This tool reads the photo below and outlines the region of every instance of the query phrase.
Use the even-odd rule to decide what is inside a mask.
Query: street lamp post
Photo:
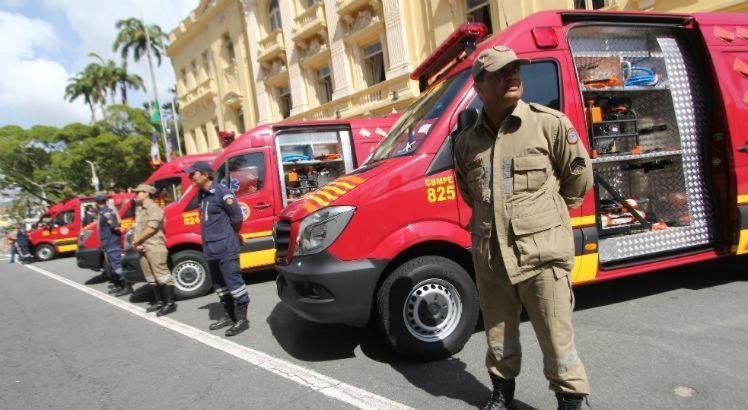
[[[92,173],[92,177],[91,180],[92,184],[95,189],[95,192],[99,192],[99,182],[93,162],[89,160],[85,161],[90,165]]]

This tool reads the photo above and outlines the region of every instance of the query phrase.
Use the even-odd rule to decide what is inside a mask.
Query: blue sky
[[[59,126],[78,121],[86,124],[91,117],[87,106],[80,100],[71,103],[64,100],[64,89],[69,79],[93,60],[87,55],[94,51],[104,58],[119,61],[119,55],[112,51],[112,44],[116,35],[115,21],[132,17],[143,18],[147,24],[159,24],[167,34],[198,5],[199,0],[121,0],[113,1],[79,0],[0,0],[0,30],[3,34],[3,40],[0,44],[0,93],[0,126],[15,124],[25,127],[36,125],[50,125]],[[156,71],[160,99],[164,100],[168,95],[165,91],[174,83],[174,72],[169,60],[166,56]],[[149,97],[152,93],[145,58],[137,63],[130,61],[127,65],[131,72],[139,74],[146,81]],[[143,92],[129,92],[130,105],[138,106],[149,98]]]

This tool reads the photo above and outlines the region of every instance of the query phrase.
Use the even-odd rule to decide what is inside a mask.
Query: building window
[[[187,73],[185,68],[182,68],[180,71],[180,75],[183,87],[185,91],[189,90],[189,86],[188,82]]]
[[[223,36],[223,40],[224,46],[226,53],[226,58],[228,62],[228,64],[234,64],[236,61],[234,46],[232,41],[228,34],[224,34]]]
[[[279,99],[278,100],[280,113],[282,118],[286,118],[290,116],[291,104],[291,97],[290,90],[289,86],[285,86],[278,89],[278,95]]]
[[[213,127],[215,132],[215,135],[219,135],[220,131],[220,128],[218,123],[218,119],[214,117],[212,120]]]
[[[612,5],[608,3],[612,3],[615,4],[615,1],[605,0],[574,0],[574,9],[583,9],[594,10],[604,8]]]
[[[202,58],[204,71],[206,79],[210,77],[211,73],[210,64],[209,54],[207,50],[202,53]]]
[[[325,67],[317,71],[317,94],[320,104],[324,104],[332,100],[333,87],[331,73],[329,67]]]
[[[373,86],[385,80],[384,58],[381,43],[376,43],[364,48],[363,64],[364,76],[365,81],[368,87]]]
[[[191,69],[193,81],[193,86],[196,86],[199,82],[200,77],[199,76],[198,68],[197,64],[195,60],[194,60],[189,64],[191,65]]]
[[[244,133],[246,129],[244,114],[242,109],[238,109],[237,111],[236,109],[236,114],[238,133],[240,135]]]
[[[269,12],[270,26],[271,32],[282,28],[280,9],[277,0],[272,0],[269,5]]]
[[[489,2],[486,0],[466,0],[466,21],[485,23],[488,29],[488,34],[492,33],[492,23]]]
[[[312,7],[316,4],[318,0],[305,0],[305,1],[307,8],[311,8]]]

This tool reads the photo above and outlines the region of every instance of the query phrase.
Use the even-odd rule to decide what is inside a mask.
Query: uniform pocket
[[[474,201],[478,201],[482,200],[488,202],[490,194],[486,193],[487,184],[485,183],[486,179],[486,173],[484,168],[481,164],[468,170],[466,178],[467,180],[468,189]]]
[[[481,268],[485,269],[489,267],[490,257],[491,257],[490,244],[492,229],[491,223],[486,221],[474,220],[471,229],[471,235],[473,259],[474,265],[476,269]]]
[[[560,215],[550,212],[521,218],[513,219],[511,223],[515,238],[515,242],[520,266],[524,267],[533,266],[539,266],[554,261],[565,262],[569,257],[568,252],[570,239],[567,233],[567,229],[563,226]]]
[[[548,169],[549,161],[547,157],[543,155],[535,155],[533,156],[515,157],[513,160],[513,189],[514,193],[529,192],[534,192],[541,188],[548,178]]]

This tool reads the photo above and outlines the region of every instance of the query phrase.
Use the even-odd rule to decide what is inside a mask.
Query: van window
[[[556,62],[547,60],[532,63],[521,67],[520,73],[524,88],[522,100],[528,103],[537,103],[553,109],[561,111],[560,88],[558,66]],[[481,109],[483,105],[481,100],[476,96],[469,106],[470,108]]]
[[[458,94],[463,88],[470,76],[470,70],[466,70],[435,85],[428,91],[416,100],[393,127],[391,131],[378,146],[376,150],[367,162],[369,163],[385,159],[414,153],[431,132],[434,126],[440,119],[451,104],[458,98]]]
[[[51,226],[63,226],[71,224],[74,220],[75,216],[75,210],[71,210],[69,211],[61,212],[56,216],[52,222]]]
[[[157,180],[153,184],[157,191],[154,196],[154,200],[159,206],[164,207],[180,198],[182,194],[182,178],[178,176],[176,177],[166,178]]]
[[[237,196],[251,194],[262,189],[265,173],[265,156],[263,152],[253,152],[234,157],[229,159],[227,163],[229,167],[221,166],[216,173],[216,180],[226,186],[226,170],[228,167],[229,183],[228,187]]]

